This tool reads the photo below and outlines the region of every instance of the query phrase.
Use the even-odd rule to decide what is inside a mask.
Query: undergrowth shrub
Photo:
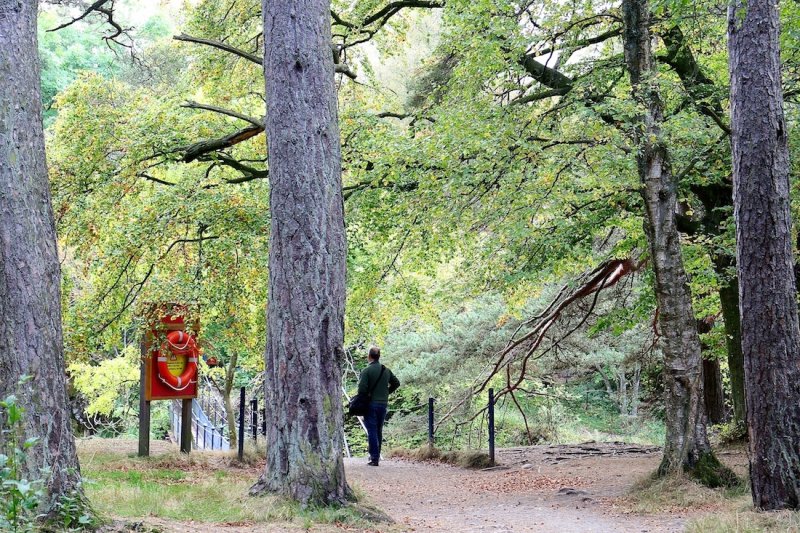
[[[51,509],[42,509],[47,502],[47,479],[50,470],[44,468],[39,469],[39,478],[27,479],[24,467],[28,461],[28,455],[32,449],[41,443],[38,437],[24,438],[23,424],[25,411],[19,402],[17,396],[12,394],[0,401],[0,484],[0,532],[25,533],[35,531],[72,531],[95,528],[97,524],[86,500],[79,492],[62,495],[53,505]],[[18,383],[18,388],[23,386],[32,379],[25,375]],[[47,510],[47,515],[40,513]]]
[[[463,468],[478,469],[486,468],[492,466],[490,458],[485,452],[477,450],[443,451],[429,445],[425,445],[415,449],[394,448],[389,451],[388,457],[401,458],[417,461],[435,461],[458,466]]]
[[[34,531],[36,526],[37,510],[46,496],[43,479],[28,480],[23,474],[23,466],[26,462],[27,451],[39,443],[37,438],[32,438],[22,441],[23,433],[22,425],[24,410],[15,395],[9,395],[0,402],[0,428],[2,447],[0,451],[0,531],[25,532]],[[21,387],[31,378],[24,378],[18,383]]]

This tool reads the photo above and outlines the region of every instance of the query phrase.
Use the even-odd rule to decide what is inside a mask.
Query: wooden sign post
[[[138,455],[142,457],[149,456],[150,448],[150,402],[154,400],[182,400],[181,416],[180,447],[182,453],[190,453],[192,438],[191,424],[192,418],[192,401],[198,395],[197,374],[198,353],[195,338],[199,329],[196,321],[188,332],[184,319],[186,308],[182,306],[162,306],[154,310],[155,317],[145,334],[142,343],[140,381],[139,445]],[[163,314],[165,308],[171,309],[174,314]],[[172,332],[184,332],[186,335],[178,335]]]

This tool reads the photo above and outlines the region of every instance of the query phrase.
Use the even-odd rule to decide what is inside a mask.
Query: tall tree
[[[37,0],[0,0],[0,398],[15,392],[26,411],[24,419],[24,438],[39,438],[42,442],[28,451],[25,472],[30,479],[38,479],[44,475],[43,470],[48,468],[46,514],[63,496],[79,494],[80,473],[68,410],[61,329],[60,276],[54,220],[51,204],[43,134],[36,18],[38,7]],[[35,386],[15,387],[23,375],[33,376]],[[5,441],[9,436],[0,432],[0,451],[13,444]]]
[[[268,155],[271,191],[270,196],[271,222],[269,271],[268,328],[266,355],[266,401],[268,405],[267,465],[261,478],[252,492],[271,491],[300,501],[324,504],[344,501],[347,489],[343,464],[343,444],[340,364],[343,358],[346,250],[341,174],[341,154],[331,37],[330,0],[299,0],[295,2],[262,1],[265,35],[264,70],[266,82]]]
[[[742,337],[747,397],[747,419],[750,447],[752,493],[755,506],[764,509],[798,508],[800,501],[800,331],[798,320],[796,285],[793,269],[791,220],[789,194],[789,159],[781,82],[778,9],[775,0],[733,1],[730,6],[728,23],[735,211]]]
[[[711,454],[707,438],[703,402],[703,390],[700,342],[693,311],[691,297],[683,264],[680,237],[676,223],[677,183],[671,169],[669,155],[662,138],[663,108],[656,80],[657,69],[652,48],[651,15],[648,0],[623,0],[625,30],[623,35],[625,59],[634,97],[643,113],[634,126],[637,149],[637,164],[646,214],[645,223],[652,264],[655,274],[655,292],[660,312],[659,319],[663,341],[665,387],[667,396],[666,407],[666,441],[659,473],[693,471],[705,454]]]

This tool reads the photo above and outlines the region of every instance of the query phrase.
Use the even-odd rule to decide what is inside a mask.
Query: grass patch
[[[749,498],[747,486],[740,484],[732,488],[710,488],[688,477],[672,475],[660,477],[653,475],[638,482],[634,485],[625,500],[635,512],[648,514],[689,510],[695,511],[700,510],[708,511],[737,505],[742,501]]]
[[[759,533],[768,531],[775,532],[796,533],[800,532],[800,513],[791,511],[757,512],[750,510],[734,510],[694,519],[689,522],[686,529],[687,533]]]
[[[93,439],[92,441],[79,443],[79,452],[86,493],[91,503],[101,516],[128,519],[155,517],[168,520],[216,523],[269,523],[277,527],[283,525],[308,529],[316,524],[339,524],[359,528],[368,528],[378,512],[362,505],[317,508],[307,507],[274,496],[252,497],[247,493],[260,474],[264,459],[254,451],[240,463],[233,452],[194,452],[187,456],[174,451],[167,451],[148,458],[139,458],[130,452],[130,443],[116,446],[122,439],[107,440]]]
[[[645,514],[670,513],[678,513],[703,514],[692,518],[687,522],[686,529],[687,533],[750,533],[773,532],[800,533],[800,513],[790,511],[760,512],[754,511],[748,483],[741,480],[736,486],[729,488],[710,488],[686,476],[672,476],[660,477],[650,476],[634,485],[625,501],[634,512]]]
[[[602,403],[589,403],[588,408],[583,405],[577,406],[571,406],[567,413],[556,429],[554,442],[561,444],[579,443],[588,441],[605,442],[623,441],[630,444],[651,445],[663,446],[665,435],[664,423],[646,416],[633,417],[620,415],[614,408]]]
[[[479,469],[492,466],[490,459],[487,453],[475,450],[443,451],[428,445],[416,449],[394,448],[388,451],[388,457],[401,458],[416,461],[435,461],[471,469]]]

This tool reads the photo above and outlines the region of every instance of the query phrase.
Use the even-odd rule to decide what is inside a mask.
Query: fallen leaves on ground
[[[499,473],[491,473],[484,477],[466,479],[465,484],[474,490],[499,493],[537,492],[546,491],[557,491],[563,488],[569,488],[584,487],[588,485],[588,480],[579,476],[554,477],[546,476],[530,470],[523,469]]]

